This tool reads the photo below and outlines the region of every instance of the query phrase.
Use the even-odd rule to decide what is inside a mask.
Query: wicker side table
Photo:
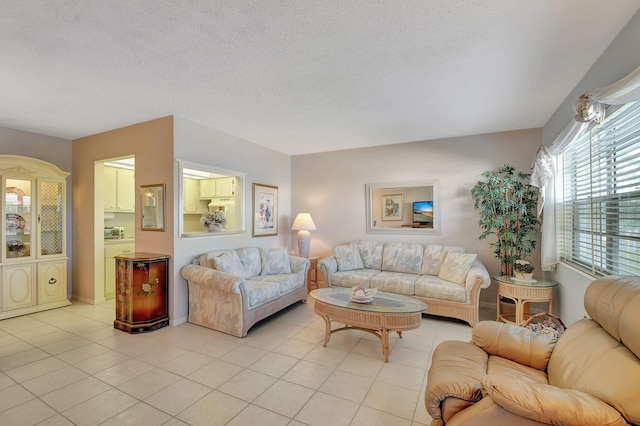
[[[530,316],[530,303],[548,303],[548,308],[547,312],[552,313],[553,289],[559,283],[541,278],[536,278],[526,281],[517,280],[510,276],[498,276],[493,278],[498,282],[497,297],[497,320],[500,321],[522,325]],[[515,312],[502,312],[502,298],[513,301],[515,308]]]

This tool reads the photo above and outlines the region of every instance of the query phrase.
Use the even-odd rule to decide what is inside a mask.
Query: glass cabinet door
[[[33,236],[35,213],[32,208],[32,201],[34,193],[33,180],[23,179],[6,179],[5,184],[5,238],[6,243],[5,252],[5,259],[32,257],[36,254],[32,252],[33,244]]]
[[[40,181],[40,196],[41,204],[39,217],[40,225],[40,256],[54,255],[63,253],[63,232],[64,228],[63,219],[63,206],[64,202],[63,195],[63,184],[60,182]]]

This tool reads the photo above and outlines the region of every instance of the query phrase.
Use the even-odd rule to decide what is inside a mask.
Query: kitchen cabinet
[[[115,212],[135,212],[135,171],[128,169],[104,166],[104,210]]]
[[[199,182],[200,186],[200,199],[211,199],[217,197],[229,197],[234,195],[235,187],[235,178],[231,177],[224,177],[226,178],[204,179]]]
[[[115,256],[124,255],[135,252],[135,242],[131,240],[127,241],[122,241],[117,240],[105,242],[104,256],[105,260],[104,262],[105,266],[104,275],[104,285],[105,299],[111,299],[115,297],[115,284],[116,280],[115,265],[116,265]]]
[[[0,257],[0,292],[2,299],[0,306],[0,319],[21,315],[71,304],[67,298],[66,213],[66,178],[69,174],[52,164],[38,159],[12,155],[0,155],[0,190],[2,194],[0,231],[2,251]]]
[[[199,186],[199,182],[197,179],[183,178],[183,213],[202,213],[206,208],[206,204],[204,208],[200,207]]]

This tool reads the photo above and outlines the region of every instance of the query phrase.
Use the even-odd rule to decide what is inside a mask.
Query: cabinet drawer
[[[46,303],[66,299],[67,295],[67,283],[66,276],[67,262],[66,261],[61,261],[43,262],[38,265],[38,303]]]

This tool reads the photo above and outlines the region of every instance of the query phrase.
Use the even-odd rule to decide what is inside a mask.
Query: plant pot
[[[221,224],[213,223],[209,225],[208,224],[207,228],[209,232],[218,232],[222,230],[223,228],[223,226]]]
[[[520,280],[527,281],[532,279],[533,273],[527,273],[519,272],[515,272],[515,279]]]

